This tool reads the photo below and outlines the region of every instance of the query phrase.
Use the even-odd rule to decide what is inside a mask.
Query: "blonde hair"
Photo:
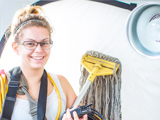
[[[44,16],[41,15],[41,14],[43,11],[41,7],[39,6],[28,6],[24,8],[17,11],[14,16],[12,22],[10,31],[12,36],[13,36],[14,42],[19,42],[20,38],[20,37],[22,34],[22,30],[28,27],[34,26],[47,28],[47,29],[49,32],[51,38],[51,34],[53,30],[52,29],[52,28],[49,23]]]

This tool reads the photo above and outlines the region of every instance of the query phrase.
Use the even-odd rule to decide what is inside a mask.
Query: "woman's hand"
[[[87,114],[83,115],[83,117],[79,118],[76,112],[74,111],[73,113],[74,119],[72,119],[70,111],[71,111],[79,107],[77,106],[74,107],[70,110],[71,109],[67,109],[67,111],[63,116],[62,120],[87,120]]]

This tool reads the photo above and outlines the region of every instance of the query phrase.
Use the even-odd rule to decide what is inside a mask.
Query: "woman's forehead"
[[[22,38],[20,39],[25,40],[33,40],[37,41],[38,40],[42,41],[43,40],[50,39],[49,30],[48,32],[47,28],[42,27],[32,26],[33,27],[29,27],[22,30]]]
[[[23,40],[26,41],[30,41],[37,42],[37,40],[35,39],[27,38]],[[45,39],[41,39],[40,41],[49,41],[51,39],[47,38],[43,38]]]

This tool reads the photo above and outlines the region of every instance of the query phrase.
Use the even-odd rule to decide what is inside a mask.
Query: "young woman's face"
[[[21,66],[29,68],[43,68],[47,61],[49,57],[50,53],[51,50],[49,49],[42,49],[42,48],[39,43],[36,48],[32,50],[29,50],[24,47],[24,45],[18,45],[17,48],[17,54],[20,56],[21,60]],[[22,43],[26,41],[30,41],[41,42],[49,41],[50,39],[49,33],[47,29],[43,27],[39,27],[33,26],[34,27],[30,27],[23,29],[22,33],[23,32],[21,37],[20,38],[20,43]]]

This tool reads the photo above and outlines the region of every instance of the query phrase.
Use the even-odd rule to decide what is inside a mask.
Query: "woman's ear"
[[[12,44],[12,48],[17,55],[19,55],[18,44],[14,42]]]

